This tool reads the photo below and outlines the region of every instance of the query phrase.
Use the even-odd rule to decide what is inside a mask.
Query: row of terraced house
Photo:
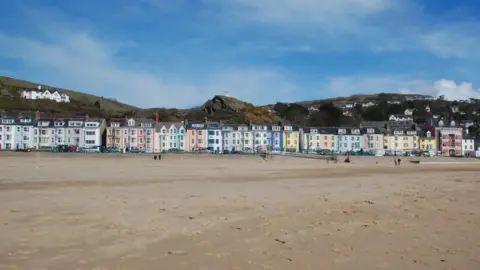
[[[453,122],[445,123],[441,121],[425,129],[415,129],[410,127],[394,128],[388,130],[376,127],[349,128],[315,127],[306,127],[271,125],[246,124],[234,125],[215,123],[194,122],[190,123],[178,122],[160,122],[157,114],[156,119],[137,119],[133,118],[113,119],[108,122],[104,119],[92,119],[88,117],[68,119],[42,119],[38,115],[34,118],[20,116],[16,117],[2,117],[0,124],[0,150],[9,150],[29,148],[37,149],[59,145],[74,145],[84,147],[104,145],[121,149],[138,148],[155,153],[166,151],[193,151],[203,149],[218,151],[270,151],[293,152],[327,150],[343,153],[350,151],[372,151],[387,150],[407,152],[420,151],[440,152],[445,155],[462,155],[475,149],[474,140],[464,133],[464,129]]]

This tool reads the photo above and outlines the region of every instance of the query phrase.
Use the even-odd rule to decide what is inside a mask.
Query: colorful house
[[[393,132],[388,134],[384,136],[384,148],[387,150],[407,152],[413,152],[419,149],[417,131],[409,129],[402,129],[398,128],[393,130]]]
[[[216,151],[223,151],[223,142],[221,125],[218,123],[208,123],[207,126],[207,147],[209,150]]]
[[[338,146],[337,151],[343,153],[350,151],[359,151],[363,149],[365,149],[365,145],[364,134],[363,134],[361,129],[359,128],[353,128],[349,129],[345,128],[340,128],[337,130],[338,134]]]
[[[123,120],[118,119],[112,120],[107,128],[106,145],[108,147],[117,147],[120,149],[128,150],[132,148],[139,148],[151,154],[154,150],[154,143],[155,123],[156,121],[148,119],[142,119],[126,118]],[[85,122],[85,141],[87,146],[90,145],[96,144],[100,135],[92,130],[97,127],[95,121]]]
[[[283,143],[283,147],[284,151],[291,152],[299,152],[299,131],[297,127],[293,126],[284,126],[283,129],[283,138],[284,136]]]
[[[155,125],[154,146],[154,152],[158,153],[168,151],[186,151],[187,147],[187,137],[186,130],[182,122],[173,122],[175,123],[167,122],[160,122]]]
[[[364,141],[365,149],[367,149],[371,151],[376,152],[384,149],[384,136],[382,132],[377,128],[365,128],[363,129],[364,137]]]
[[[192,151],[200,149],[205,149],[208,147],[207,136],[207,127],[205,123],[201,122],[195,122],[191,123],[187,123],[187,151]]]
[[[253,138],[253,147],[257,152],[261,149],[269,149],[272,147],[271,136],[272,138],[271,132],[268,127],[267,125],[251,125],[251,127]]]
[[[284,134],[282,130],[282,127],[278,125],[274,125],[270,127],[271,132],[271,136],[272,150],[277,151],[283,151],[284,149]]]
[[[427,131],[422,132],[419,137],[419,150],[424,151],[432,151],[436,153],[437,151],[437,146],[436,139],[434,135],[431,130],[427,130]]]
[[[438,151],[445,156],[457,155],[458,156],[462,155],[462,143],[463,129],[460,127],[456,127],[455,121],[440,120],[435,128],[436,132],[435,139],[436,137],[437,147]]]

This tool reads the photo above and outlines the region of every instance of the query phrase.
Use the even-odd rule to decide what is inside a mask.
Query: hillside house
[[[63,102],[67,103],[71,102],[69,96],[65,93],[58,91],[55,89],[44,89],[40,86],[37,87],[39,88],[23,89],[21,92],[21,97],[25,99],[35,100],[39,100],[46,99],[58,102]]]

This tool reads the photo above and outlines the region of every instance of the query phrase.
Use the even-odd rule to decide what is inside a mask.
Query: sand
[[[351,164],[328,164],[324,161],[279,156],[265,162],[258,157],[235,156],[221,157],[206,155],[168,155],[161,161],[154,161],[151,156],[17,153],[0,153],[0,269],[261,269],[447,269],[480,270],[480,163],[450,164],[410,164],[405,157],[400,167],[393,166],[393,158],[375,157],[353,157]]]

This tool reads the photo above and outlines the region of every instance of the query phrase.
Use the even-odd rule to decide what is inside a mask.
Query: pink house
[[[441,119],[438,123],[438,127],[435,128],[436,132],[436,137],[438,145],[438,148],[442,155],[447,156],[455,155],[458,156],[462,155],[462,146],[463,128],[455,126],[455,121],[452,121],[449,123]]]
[[[189,123],[187,126],[187,151],[191,151],[195,149],[204,149],[208,147],[207,140],[207,125],[204,123],[196,122],[198,123]]]

